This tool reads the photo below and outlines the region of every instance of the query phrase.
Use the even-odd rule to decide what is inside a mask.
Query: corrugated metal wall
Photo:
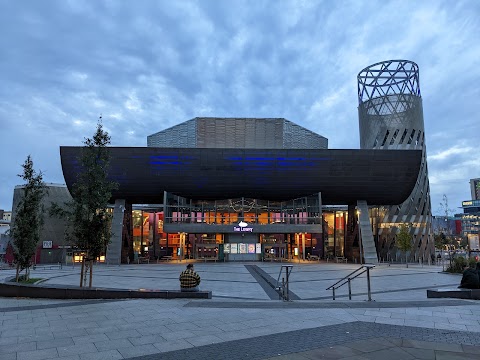
[[[195,118],[147,137],[147,143],[149,147],[227,148],[248,149],[328,149],[328,140],[324,137],[282,118]]]
[[[192,119],[167,129],[148,136],[147,137],[147,146],[150,147],[173,147],[171,148],[180,147],[184,148],[187,147],[196,148],[196,119]]]

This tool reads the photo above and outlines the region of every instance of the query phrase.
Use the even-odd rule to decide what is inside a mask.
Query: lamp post
[[[361,231],[359,223],[360,223],[359,218],[360,214],[360,210],[357,210],[357,226],[359,238],[359,242],[360,260],[360,265],[364,264],[363,263],[362,242],[362,238]]]

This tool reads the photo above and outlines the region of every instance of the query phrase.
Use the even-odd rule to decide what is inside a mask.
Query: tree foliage
[[[400,225],[399,230],[397,234],[396,243],[397,248],[402,251],[405,255],[406,257],[406,252],[412,249],[412,237],[410,234],[410,225],[405,223]]]
[[[76,245],[81,249],[88,251],[89,257],[94,259],[99,256],[106,247],[110,239],[110,225],[111,215],[108,209],[108,203],[113,191],[117,187],[116,183],[112,182],[107,179],[110,158],[109,151],[107,147],[110,143],[110,137],[99,120],[94,137],[85,139],[80,159],[82,170],[78,175],[77,181],[74,183],[72,195],[74,199],[73,210],[73,222],[74,228],[72,233],[76,241]]]
[[[108,179],[108,173],[110,157],[108,147],[111,138],[103,128],[100,117],[95,133],[92,138],[86,138],[78,161],[81,167],[76,180],[72,188],[73,201],[62,207],[54,206],[54,213],[68,220],[72,228],[67,236],[78,248],[86,252],[86,261],[93,261],[105,251],[111,236],[111,213],[108,209],[109,200],[112,195],[112,191],[116,189],[118,185]]]
[[[435,244],[435,248],[439,249],[443,249],[445,245],[447,245],[449,242],[446,236],[442,231],[440,234],[438,234],[434,235]]]
[[[17,175],[27,182],[23,188],[23,193],[17,206],[15,218],[10,233],[13,239],[14,251],[14,257],[17,264],[17,282],[19,277],[19,273],[24,269],[26,270],[25,279],[28,280],[29,276],[29,271],[36,248],[40,238],[40,233],[43,226],[43,210],[42,200],[47,191],[43,180],[42,172],[37,173],[34,169],[30,154],[23,165],[23,174]]]

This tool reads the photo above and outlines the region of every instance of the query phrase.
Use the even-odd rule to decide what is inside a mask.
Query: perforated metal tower
[[[360,71],[357,78],[358,82],[360,145],[362,149],[422,149],[422,162],[416,185],[409,198],[403,203],[397,206],[381,207],[371,215],[377,219],[374,223],[374,229],[376,233],[377,251],[380,259],[394,258],[397,251],[395,244],[395,238],[398,227],[402,222],[412,225],[410,231],[413,238],[413,246],[410,255],[411,260],[416,260],[423,257],[425,261],[434,253],[434,243],[431,228],[431,209],[428,174],[427,168],[422,101],[419,82],[419,69],[416,63],[405,60],[390,60],[374,64]]]

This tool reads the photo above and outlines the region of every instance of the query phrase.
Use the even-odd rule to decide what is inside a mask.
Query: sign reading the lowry
[[[237,225],[239,226],[234,226],[233,229],[234,232],[253,232],[253,228],[252,227],[248,227],[248,225],[246,222],[242,221]]]

